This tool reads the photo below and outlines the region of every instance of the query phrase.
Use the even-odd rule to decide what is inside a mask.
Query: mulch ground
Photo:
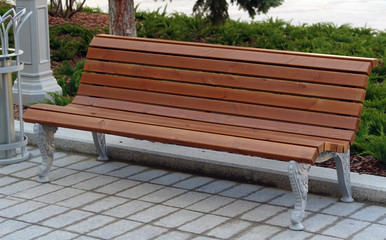
[[[72,18],[66,19],[55,17],[49,17],[49,22],[50,26],[62,25],[68,23],[77,24],[82,26],[87,29],[103,29],[109,26],[109,16],[106,14],[98,14],[80,13],[76,13]],[[361,174],[367,174],[381,176],[386,177],[386,164],[383,163],[371,156],[366,156],[352,155],[350,158],[350,163],[351,171]],[[316,164],[317,166],[336,169],[335,160],[331,159],[323,163]],[[18,108],[19,107],[15,106],[15,119],[18,119]],[[25,107],[24,110],[27,108],[29,107]]]

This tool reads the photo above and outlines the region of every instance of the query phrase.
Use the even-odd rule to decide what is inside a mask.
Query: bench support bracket
[[[54,144],[54,135],[57,131],[57,127],[43,125],[36,123],[34,126],[34,137],[37,145],[38,145],[42,158],[42,165],[38,168],[37,172],[38,178],[38,182],[45,183],[50,181],[47,176],[51,167],[53,161],[55,145]]]
[[[107,150],[105,138],[105,134],[92,132],[92,133],[94,144],[99,155],[98,160],[99,161],[105,161],[109,160],[109,159],[107,155]]]
[[[303,163],[299,163],[295,161],[290,161],[288,170],[290,182],[295,199],[295,206],[290,218],[291,222],[289,227],[291,230],[295,230],[299,231],[305,229],[301,223],[301,222],[304,217],[305,213],[305,208],[307,203],[308,183],[308,176],[311,165]]]
[[[352,197],[351,185],[350,176],[350,150],[349,150],[344,153],[337,153],[335,157],[334,158],[336,162],[337,177],[342,197],[340,200],[343,202],[349,203],[355,201]]]

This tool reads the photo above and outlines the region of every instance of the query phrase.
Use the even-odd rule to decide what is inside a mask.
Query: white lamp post
[[[24,105],[27,105],[32,102],[37,102],[42,100],[48,96],[46,92],[61,92],[61,89],[56,80],[52,74],[50,63],[50,50],[48,24],[48,11],[47,0],[16,0],[16,8],[19,9],[25,8],[29,11],[33,11],[33,14],[27,21],[24,28],[20,31],[20,46],[24,53],[21,57],[21,61],[24,62],[24,69],[21,73],[22,100]],[[13,91],[14,101],[17,97],[18,89],[14,87]],[[14,86],[17,86],[16,82]]]

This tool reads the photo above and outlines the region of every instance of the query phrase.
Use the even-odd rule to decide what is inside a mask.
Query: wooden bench
[[[349,166],[349,149],[358,128],[369,73],[377,63],[376,59],[346,57],[204,44],[102,35],[97,35],[90,44],[78,94],[70,105],[64,107],[40,104],[32,106],[24,115],[24,121],[36,123],[34,129],[37,143],[42,154],[43,163],[38,172],[39,182],[48,182],[47,174],[52,163],[54,146],[54,133],[58,127],[77,129],[93,132],[94,141],[99,154],[99,160],[108,160],[104,134],[111,134],[147,140],[262,157],[276,160],[289,161],[289,176],[295,199],[295,208],[292,214],[290,229],[301,230],[308,189],[308,172],[312,164],[334,157],[337,162],[338,179],[344,202],[352,202]]]

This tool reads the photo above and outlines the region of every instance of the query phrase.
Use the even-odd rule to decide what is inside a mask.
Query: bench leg
[[[43,125],[36,123],[34,126],[34,137],[37,145],[38,145],[42,158],[42,164],[38,168],[37,172],[38,178],[38,182],[45,183],[50,181],[47,176],[51,167],[54,156],[54,148],[55,150],[54,141],[54,135],[57,131],[57,127]]]
[[[107,150],[105,138],[105,134],[99,133],[92,132],[94,133],[92,133],[94,144],[95,146],[99,155],[98,160],[99,161],[105,161],[109,160],[109,159],[107,155]]]
[[[336,162],[336,166],[338,181],[340,189],[342,196],[341,201],[349,203],[355,201],[352,197],[351,185],[350,178],[350,150],[349,150],[344,153],[337,153],[335,157],[334,158]]]
[[[291,222],[290,229],[299,231],[305,229],[301,223],[302,219],[304,218],[307,201],[308,185],[308,175],[311,165],[303,163],[299,163],[295,161],[290,161],[288,170],[290,182],[295,199],[295,205],[290,218]]]

